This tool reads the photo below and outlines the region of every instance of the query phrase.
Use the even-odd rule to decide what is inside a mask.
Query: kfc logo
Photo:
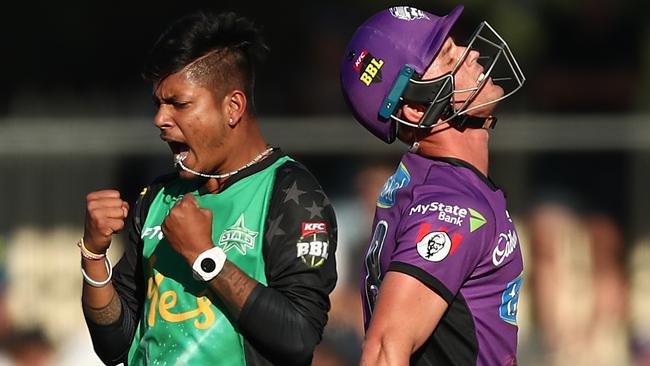
[[[441,261],[449,255],[452,245],[451,239],[446,232],[431,232],[423,237],[416,245],[417,250],[421,257],[428,261],[437,262]]]
[[[368,54],[368,52],[367,50],[363,50],[358,57],[354,63],[354,65],[353,67],[356,72],[360,72],[361,68],[362,64],[363,66],[363,61]]]
[[[416,247],[421,257],[429,261],[436,262],[441,261],[450,255],[453,255],[463,241],[463,235],[454,231],[450,233],[449,229],[446,227],[440,227],[435,230],[432,229],[432,225],[428,223],[421,223],[416,239]]]
[[[303,222],[302,225],[302,237],[303,237],[316,233],[321,232],[325,232],[327,231],[327,227],[325,223],[323,222]]]

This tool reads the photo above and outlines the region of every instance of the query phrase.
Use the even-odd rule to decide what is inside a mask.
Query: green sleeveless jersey
[[[145,276],[146,292],[142,314],[129,354],[129,365],[246,365],[243,339],[222,303],[207,291],[206,284],[193,278],[191,269],[183,258],[172,249],[162,234],[161,226],[170,209],[185,194],[194,194],[200,207],[210,209],[213,213],[212,238],[214,244],[222,248],[230,261],[255,280],[266,285],[262,237],[267,211],[275,176],[275,170],[289,159],[286,155],[264,170],[240,180],[226,190],[217,194],[199,195],[195,189],[196,183],[178,178],[168,183],[158,192],[149,209],[141,236],[143,243],[143,271]]]

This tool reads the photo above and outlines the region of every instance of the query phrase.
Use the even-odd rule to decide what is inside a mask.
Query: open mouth
[[[183,161],[187,156],[189,152],[189,147],[188,145],[183,143],[177,142],[168,141],[168,145],[169,145],[171,150],[172,150],[174,162]]]

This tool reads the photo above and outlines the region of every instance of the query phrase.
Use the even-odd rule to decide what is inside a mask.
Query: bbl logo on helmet
[[[328,259],[328,248],[329,244],[328,240],[327,225],[323,222],[302,222],[302,234],[299,241],[296,245],[297,251],[297,257],[301,259],[307,266],[315,268],[320,266]]]
[[[382,81],[381,69],[384,65],[384,61],[380,59],[376,58],[366,50],[364,49],[358,56],[354,61],[353,68],[356,72],[360,73],[359,80],[368,86],[373,83],[377,83]]]

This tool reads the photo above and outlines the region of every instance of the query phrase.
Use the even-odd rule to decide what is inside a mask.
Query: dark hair
[[[202,63],[198,71],[205,83],[211,83],[217,95],[225,93],[235,88],[242,88],[249,100],[248,107],[249,113],[254,113],[253,93],[257,69],[265,59],[269,50],[262,37],[260,31],[251,20],[231,12],[215,14],[201,11],[197,11],[180,18],[164,31],[151,50],[143,74],[144,78],[153,82],[159,82],[168,76],[177,72],[201,58],[198,62]]]

